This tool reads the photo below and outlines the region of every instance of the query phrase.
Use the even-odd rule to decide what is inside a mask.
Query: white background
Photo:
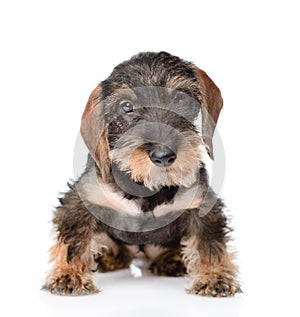
[[[0,7],[1,57],[0,63],[1,133],[1,287],[0,308],[2,316],[89,316],[193,316],[255,316],[274,315],[299,316],[299,188],[299,74],[300,68],[299,29],[299,4],[295,1],[129,1],[12,1],[1,1]],[[230,299],[210,299],[184,294],[185,278],[159,278],[148,275],[136,280],[126,271],[97,276],[97,284],[104,291],[97,295],[78,298],[59,297],[44,293],[39,290],[49,266],[47,252],[52,242],[50,236],[52,211],[58,192],[66,189],[66,181],[73,176],[73,150],[79,127],[81,114],[90,93],[97,83],[106,78],[114,66],[138,52],[147,50],[156,51],[165,50],[195,63],[209,74],[221,89],[225,103],[219,122],[219,129],[226,151],[226,177],[222,193],[232,215],[244,294]]]

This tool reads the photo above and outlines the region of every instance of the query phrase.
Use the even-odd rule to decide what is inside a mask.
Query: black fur
[[[143,252],[145,245],[155,245],[170,248],[171,253],[152,265],[152,270],[162,274],[181,275],[186,271],[184,265],[178,258],[183,238],[191,239],[193,249],[189,256],[198,252],[200,257],[195,260],[205,262],[204,268],[209,271],[199,272],[197,267],[194,275],[201,279],[188,291],[192,293],[212,294],[214,296],[232,295],[240,289],[235,279],[235,270],[226,256],[226,244],[230,230],[224,212],[224,204],[209,186],[207,171],[204,165],[197,171],[199,157],[191,152],[194,158],[193,163],[184,165],[193,172],[186,183],[177,180],[177,175],[166,175],[174,177],[176,184],[164,182],[160,188],[156,183],[152,186],[145,183],[133,181],[126,164],[122,171],[114,161],[107,169],[110,173],[108,194],[117,194],[125,200],[130,200],[136,204],[142,212],[132,213],[114,209],[114,203],[101,204],[97,199],[93,200],[106,185],[96,161],[89,155],[85,171],[75,183],[69,185],[70,190],[59,198],[60,205],[56,208],[53,221],[57,233],[58,246],[67,245],[67,250],[58,256],[60,261],[63,256],[69,264],[76,258],[86,271],[74,272],[80,275],[72,283],[77,287],[76,294],[84,294],[97,291],[89,279],[82,282],[83,275],[88,271],[88,260],[82,258],[84,253],[91,252],[89,244],[96,235],[104,232],[113,240],[120,250],[115,259],[113,253],[107,254],[107,262],[103,261],[104,254],[98,254],[94,259],[100,272],[128,266],[130,259],[125,245],[138,245]],[[141,125],[138,135],[143,142],[143,154],[134,166],[145,166],[140,163],[146,154],[149,135],[160,143],[168,147],[177,154],[178,149],[187,148],[182,146],[184,139],[173,133],[172,129],[189,136],[192,144],[198,144],[199,133],[193,123],[200,110],[200,85],[194,65],[165,52],[155,53],[148,52],[139,54],[115,67],[111,75],[101,83],[101,96],[97,96],[103,101],[99,117],[99,128],[106,121],[108,143],[111,153],[118,153],[119,158],[124,155],[122,163],[129,161],[127,153],[122,152],[124,144],[117,144],[120,137],[133,127],[139,126],[140,122],[161,123],[168,127],[160,134],[158,129],[147,130],[147,126]],[[176,198],[178,193],[187,193],[188,198],[193,188],[197,188],[197,199],[190,209],[171,211],[172,204]],[[64,293],[59,285],[65,285],[65,271],[58,278],[56,269],[43,288],[58,293]],[[123,113],[119,102],[131,98],[126,95],[126,88],[131,89],[138,101],[134,113]],[[177,87],[165,90],[156,89],[153,95],[151,87],[165,87],[170,79],[183,83],[179,90],[186,94],[178,94]],[[220,270],[220,276],[208,270],[208,264],[215,263],[223,261]],[[205,279],[206,274],[211,274],[211,285],[203,285],[201,278]],[[228,289],[216,292],[214,283],[225,285]],[[91,200],[81,193],[93,189]],[[155,210],[162,210],[162,215],[155,217]],[[169,261],[171,267],[164,266],[163,260]],[[122,88],[121,98],[115,93]],[[130,143],[135,139],[131,136],[126,141]],[[167,209],[157,208],[162,205],[167,205]],[[164,174],[171,170],[164,169]],[[61,269],[66,269],[64,262]],[[152,103],[159,107],[151,107]],[[163,184],[173,184],[168,187]],[[131,202],[126,205],[131,208]],[[209,82],[210,88],[214,84]],[[71,271],[75,267],[70,265]]]
[[[131,88],[147,86],[154,86],[165,87],[168,78],[179,76],[182,78],[188,78],[196,84],[197,82],[192,63],[183,60],[166,52],[155,53],[151,52],[141,53],[132,57],[131,59],[122,63],[115,67],[111,75],[106,80],[101,83],[102,89],[102,97],[104,101],[107,98],[124,84]],[[192,91],[188,88],[185,92],[188,94],[192,93],[192,97],[196,98],[200,92],[195,89]]]
[[[85,243],[93,233],[105,231],[114,239],[130,244],[151,244],[178,247],[180,239],[191,232],[199,232],[203,239],[208,241],[212,240],[224,241],[227,230],[226,220],[222,212],[223,204],[210,189],[205,198],[216,202],[210,213],[204,217],[199,217],[201,210],[188,210],[179,212],[176,220],[164,227],[153,231],[139,232],[128,232],[115,229],[100,221],[93,214],[100,215],[106,219],[112,218],[112,214],[120,221],[128,223],[128,228],[132,219],[126,215],[112,213],[109,208],[94,205],[89,202],[83,202],[76,190],[76,183],[80,182],[80,178],[71,188],[70,192],[60,199],[61,206],[57,208],[54,222],[59,233],[59,238],[70,245],[68,255],[69,260],[83,248]],[[139,54],[115,67],[111,75],[101,83],[101,96],[103,100],[110,97],[118,89],[125,85],[133,89],[145,86],[165,87],[167,80],[174,77],[179,77],[183,80],[186,79],[190,82],[190,86],[181,90],[195,99],[200,94],[193,64],[180,59],[165,52],[155,53],[149,52]],[[196,116],[200,107],[187,99],[187,107],[184,103],[179,106],[184,110],[184,118],[176,112],[163,109],[164,105],[159,108],[142,107],[136,111],[134,115],[125,116],[121,114],[117,104],[109,106],[113,108],[109,112],[105,110],[105,119],[109,122],[108,129],[108,137],[110,148],[113,149],[118,138],[131,127],[136,125],[141,120],[152,121],[160,121],[180,131],[190,131],[196,133],[195,128],[191,122],[192,118]],[[118,170],[116,166],[112,165],[113,174],[117,181],[113,184],[117,192],[123,192],[125,199],[139,200],[142,211],[147,212],[146,221],[147,217],[152,217],[150,212],[157,206],[166,203],[171,203],[178,190],[178,186],[163,187],[157,192],[152,192],[140,184],[136,184],[131,180],[129,175]],[[199,172],[199,182],[202,187],[209,189],[207,173],[204,166]],[[90,155],[85,174],[92,168],[96,168],[98,174],[101,174]],[[129,184],[133,186],[135,194],[128,193],[125,187]],[[176,137],[169,137],[168,142],[172,141],[173,149]],[[166,100],[165,91],[161,90],[161,98]],[[174,103],[178,102],[178,98],[172,98]],[[140,98],[145,98],[142,91]],[[148,104],[144,100],[141,104]],[[139,96],[139,90],[135,91]],[[159,221],[164,221],[162,217]]]
[[[175,220],[167,225],[155,230],[145,231],[141,224],[139,232],[122,231],[107,225],[111,221],[110,217],[114,217],[116,222],[128,223],[128,228],[130,228],[135,219],[121,213],[112,212],[109,208],[98,206],[82,200],[76,189],[77,182],[70,186],[70,191],[62,198],[60,198],[61,206],[57,208],[55,216],[54,223],[59,233],[59,239],[70,245],[68,252],[68,262],[85,247],[90,237],[95,233],[104,231],[112,238],[119,242],[127,244],[144,245],[151,244],[175,248],[179,248],[181,238],[194,232],[198,232],[199,236],[204,243],[210,243],[210,241],[217,241],[224,245],[226,235],[230,232],[225,215],[222,212],[224,205],[220,199],[216,199],[215,194],[208,188],[208,176],[204,166],[199,172],[199,184],[208,191],[202,204],[202,208],[183,211],[178,212]],[[171,201],[178,189],[176,186],[169,188],[163,188],[151,197],[144,197],[130,196],[125,199],[142,199],[143,211],[149,212],[144,218],[144,222],[153,217],[149,211],[153,210],[155,206]],[[216,200],[209,213],[205,210],[207,203]],[[167,217],[162,216],[157,219],[160,223],[169,222]],[[88,169],[92,167],[88,163]],[[95,217],[94,215],[100,215],[100,217]],[[105,219],[101,222],[99,218]],[[203,218],[200,216],[206,214]]]

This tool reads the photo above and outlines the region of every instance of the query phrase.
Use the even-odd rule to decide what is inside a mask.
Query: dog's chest
[[[128,199],[123,193],[117,192],[113,186],[99,182],[96,178],[86,174],[77,185],[77,189],[88,210],[100,221],[102,230],[115,239],[130,245],[157,245],[164,246],[177,245],[185,226],[184,222],[186,210],[199,208],[202,201],[203,193],[203,187],[197,184],[190,188],[178,188],[170,195],[169,191],[163,192],[168,196],[165,200],[161,197],[157,197],[159,204],[150,205],[149,212],[143,205],[143,199],[135,198]]]
[[[132,216],[136,215],[138,216],[145,212],[152,212],[154,217],[160,217],[169,213],[183,210],[197,208],[200,206],[202,199],[202,192],[199,186],[195,186],[188,189],[181,190],[177,190],[172,193],[164,193],[170,197],[161,197],[145,200],[147,199],[129,199],[123,195],[113,190],[113,188],[108,185],[99,183],[92,183],[85,187],[83,192],[86,200],[96,205],[101,206],[120,212],[124,214],[128,214]]]

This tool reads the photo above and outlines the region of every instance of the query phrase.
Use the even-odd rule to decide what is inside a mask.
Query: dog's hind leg
[[[95,264],[94,271],[103,272],[107,272],[125,268],[128,268],[130,264],[132,259],[128,250],[121,244],[116,242],[109,237],[106,233],[102,232],[102,233],[95,235],[92,240],[91,246],[91,250]]]
[[[169,249],[154,259],[149,268],[149,269],[153,274],[161,276],[184,276],[186,272],[186,268],[183,261],[180,249]]]

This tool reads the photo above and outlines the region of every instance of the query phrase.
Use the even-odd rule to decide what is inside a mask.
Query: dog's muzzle
[[[149,157],[153,163],[154,164],[159,167],[167,167],[172,165],[176,159],[176,155],[170,148],[165,145],[159,144],[152,144],[149,149],[149,146],[148,149],[148,153]]]

